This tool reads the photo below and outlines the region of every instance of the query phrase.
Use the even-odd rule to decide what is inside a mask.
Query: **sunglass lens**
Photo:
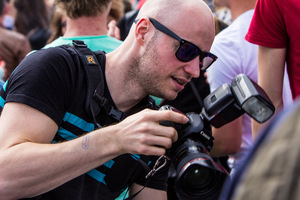
[[[200,61],[200,66],[201,70],[205,70],[214,62],[215,58],[208,56],[207,56],[203,58],[202,63]]]
[[[192,43],[184,42],[183,44],[182,42],[176,53],[177,58],[182,61],[185,62],[187,62],[193,59],[198,55],[199,51],[199,49],[194,45]]]

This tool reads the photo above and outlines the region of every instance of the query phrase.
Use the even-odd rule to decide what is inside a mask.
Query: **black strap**
[[[92,115],[95,124],[99,129],[102,126],[97,122],[96,117],[99,113],[102,107],[106,113],[114,118],[119,121],[123,120],[127,116],[123,112],[115,108],[109,103],[108,99],[104,97],[104,78],[103,73],[98,60],[95,55],[96,52],[91,51],[83,41],[77,40],[73,40],[74,49],[78,55],[81,61],[85,74],[87,78],[87,99],[85,107],[86,111]]]
[[[190,82],[190,85],[197,100],[201,108],[203,108],[204,107],[203,102],[201,96],[200,96],[198,91],[193,81],[194,80],[193,78]]]
[[[97,59],[95,56],[94,52],[91,51],[83,41],[77,40],[73,40],[73,43],[74,49],[78,55],[81,61],[84,72],[87,80],[87,99],[85,107],[86,111],[92,115],[95,124],[98,128],[102,127],[98,124],[96,120],[96,116],[100,111],[100,106],[99,104],[95,104],[92,99],[95,88],[100,87],[102,92],[104,91],[103,74]]]
[[[83,41],[77,40],[73,40],[73,46],[67,46],[68,49],[74,50],[80,59],[87,81],[87,99],[85,107],[86,111],[92,115],[95,124],[99,129],[102,126],[97,122],[96,117],[99,113],[102,107],[108,115],[119,121],[123,120],[127,115],[123,112],[114,107],[110,104],[108,99],[104,97],[104,78],[103,73],[97,58],[96,57],[96,52],[91,51]],[[143,166],[147,173],[151,171],[148,165],[141,159],[137,159],[139,163]],[[136,196],[144,189],[151,178],[147,178],[147,181],[145,185],[141,190],[127,198],[127,200],[133,199]],[[151,98],[149,101],[149,107],[153,108],[157,108],[154,102]]]

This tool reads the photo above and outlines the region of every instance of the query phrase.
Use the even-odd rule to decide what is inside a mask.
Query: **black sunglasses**
[[[159,22],[152,18],[149,18],[150,21],[156,29],[164,33],[177,40],[180,44],[176,51],[175,55],[176,55],[177,59],[178,59],[183,62],[188,62],[192,60],[199,55],[200,63],[200,69],[203,70],[207,69],[212,63],[216,61],[217,57],[213,54],[209,52],[202,51],[194,44],[190,42],[183,39],[166,27]],[[133,22],[137,23],[140,19],[137,19]]]

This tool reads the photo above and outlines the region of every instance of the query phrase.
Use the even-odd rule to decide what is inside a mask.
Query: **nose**
[[[200,69],[199,56],[197,57],[191,61],[187,63],[186,64],[185,68],[183,69],[188,73],[194,78],[198,78],[200,75]]]

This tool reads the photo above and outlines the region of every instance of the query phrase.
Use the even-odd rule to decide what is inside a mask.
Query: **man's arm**
[[[169,120],[178,123],[186,123],[188,119],[184,115],[170,111],[163,111],[145,110],[134,115],[130,116],[123,121],[115,125],[93,131],[79,138],[66,142],[55,144],[49,144],[52,140],[57,131],[58,127],[54,121],[44,114],[33,108],[23,104],[17,103],[6,103],[2,112],[0,122],[0,199],[15,199],[32,197],[44,193],[53,189],[64,183],[101,165],[119,155],[127,153],[151,155],[161,155],[165,153],[165,149],[170,147],[173,141],[177,140],[177,134],[174,128],[159,125],[158,121]]]
[[[112,150],[113,148],[105,144],[108,138],[103,138],[100,142],[98,135],[103,134],[99,131],[71,141],[57,144],[49,144],[52,140],[58,128],[54,121],[44,114],[28,106],[18,103],[6,103],[0,119],[0,199],[16,199],[35,196],[53,189],[58,186],[98,166],[115,157],[116,153]],[[83,147],[84,141],[87,141],[85,146]],[[100,148],[102,144],[106,148]]]
[[[258,48],[258,84],[262,87],[269,97],[274,105],[276,110],[276,113],[282,108],[283,104],[282,94],[283,86],[283,80],[285,64],[286,52],[286,48],[271,48],[260,46]],[[252,130],[253,138],[256,138],[259,131],[264,124],[260,124],[253,120],[252,121]]]
[[[239,117],[233,121],[219,128],[216,128],[212,127],[212,133],[214,138],[214,144],[210,154],[213,157],[218,157],[225,156],[237,153],[239,151],[242,141],[242,117]]]

